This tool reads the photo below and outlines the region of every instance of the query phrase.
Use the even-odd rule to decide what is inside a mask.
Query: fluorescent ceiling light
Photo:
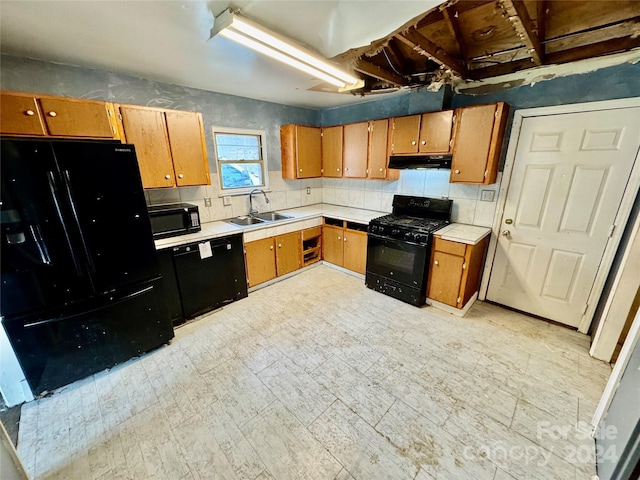
[[[357,88],[362,84],[361,79],[357,78],[327,61],[309,50],[297,45],[280,35],[265,28],[258,24],[227,9],[214,20],[214,26],[211,30],[211,38],[218,34],[295,68],[342,89]]]

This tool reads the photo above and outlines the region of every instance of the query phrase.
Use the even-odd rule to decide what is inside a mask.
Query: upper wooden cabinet
[[[391,146],[391,153],[395,155],[414,155],[420,153],[429,153],[442,154],[450,152],[451,146],[454,110],[446,110],[402,117],[397,117],[393,119]]]
[[[118,104],[117,109],[119,113],[124,141],[135,145],[139,165],[144,188],[152,188],[199,185],[206,185],[210,183],[207,156],[201,115],[196,112],[187,112]]]
[[[508,114],[508,105],[503,102],[494,104],[464,107],[456,110],[455,142],[453,148],[453,156],[450,179],[450,183],[489,184],[495,183],[497,175],[499,161]]]
[[[382,119],[369,122],[369,135],[367,179],[395,179],[399,177],[399,170],[388,171],[387,167],[388,163],[388,141],[389,119]]]
[[[15,135],[34,135],[64,137],[119,138],[114,117],[113,105],[109,102],[37,95],[14,92],[2,92],[0,99],[0,133]]]
[[[365,178],[367,173],[369,146],[369,121],[344,125],[344,146],[343,150],[344,168],[344,177],[355,178]]]
[[[321,129],[317,127],[311,127],[291,124],[280,127],[281,145],[282,178],[287,179],[296,179],[320,177],[322,172],[321,141]]]
[[[343,176],[343,127],[340,126],[322,128],[321,137],[322,176],[338,178]]]

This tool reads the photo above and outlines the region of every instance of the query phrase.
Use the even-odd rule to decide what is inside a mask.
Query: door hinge
[[[608,234],[608,236],[610,239],[613,235],[615,228],[615,224],[612,224],[610,227]]]
[[[368,126],[368,130],[369,132],[373,131],[373,126],[369,125],[371,126]]]
[[[323,137],[324,136],[324,132],[321,132],[320,136]]]
[[[485,179],[488,175],[488,170],[485,170],[484,175]]]
[[[466,262],[464,262],[462,266],[462,269],[465,270],[466,268]]]
[[[395,130],[395,120],[392,125],[392,130]]]
[[[582,314],[583,317],[586,313],[588,309],[589,305],[587,304],[585,304]]]
[[[498,111],[496,110],[494,114],[494,116],[497,120],[498,116]]]
[[[118,116],[120,120],[123,120],[123,118],[120,112],[118,115]]]

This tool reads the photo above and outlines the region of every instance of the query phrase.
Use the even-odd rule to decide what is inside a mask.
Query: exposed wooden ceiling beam
[[[356,71],[387,82],[397,86],[404,86],[408,84],[407,80],[403,77],[372,63],[366,60],[359,59],[354,68]]]
[[[400,50],[395,43],[395,41],[392,37],[389,42],[385,48],[391,64],[394,69],[402,74],[406,73],[407,68],[407,64]]]
[[[555,63],[565,63],[614,53],[628,50],[640,47],[640,37],[633,38],[631,37],[620,37],[589,45],[586,45],[565,50],[555,52],[547,55],[546,61],[548,64]]]
[[[446,20],[447,25],[451,34],[458,51],[460,58],[464,60],[466,65],[467,55],[467,51],[466,46],[463,39],[458,18],[458,12],[453,13],[449,8],[443,9],[443,14]]]
[[[405,44],[421,55],[425,56],[442,65],[466,79],[468,73],[467,68],[458,60],[452,57],[440,47],[425,37],[414,29],[409,30],[395,36],[397,40]]]
[[[544,49],[535,31],[534,26],[523,1],[519,0],[500,0],[500,4],[508,15],[508,20],[511,21],[516,32],[527,48],[533,59],[535,65],[541,65],[544,61]]]
[[[521,60],[499,64],[487,67],[469,70],[469,78],[475,80],[479,80],[508,74],[527,69],[532,67],[532,63],[529,58]]]
[[[540,42],[544,42],[546,35],[546,14],[548,9],[547,6],[547,2],[544,0],[538,0],[536,5],[537,9],[537,35]]]

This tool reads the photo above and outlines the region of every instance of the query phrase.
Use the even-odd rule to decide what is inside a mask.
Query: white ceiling
[[[218,36],[209,39],[214,17],[230,6],[244,15],[329,57],[384,37],[413,18],[441,3],[433,0],[394,0],[378,1],[356,0],[313,0],[281,1],[272,0],[210,1],[185,0],[181,1],[57,1],[1,0],[0,5],[0,48],[4,53],[115,72],[191,87],[292,105],[323,108],[370,100],[355,95],[306,91],[322,82]]]

